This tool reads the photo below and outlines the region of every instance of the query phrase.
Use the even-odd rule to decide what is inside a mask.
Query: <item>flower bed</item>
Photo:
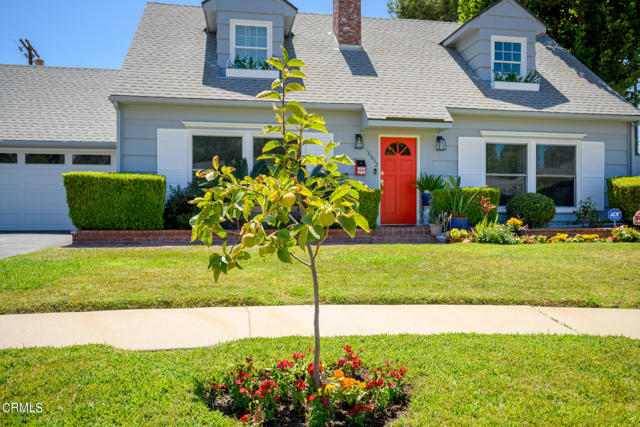
[[[313,383],[313,363],[307,363],[305,354],[293,353],[291,359],[282,360],[267,368],[256,368],[250,358],[244,363],[238,364],[219,378],[204,385],[203,395],[210,407],[237,418],[243,423],[262,425],[307,425],[313,426],[334,425],[384,425],[404,411],[408,403],[408,385],[405,377],[407,370],[402,367],[394,368],[389,361],[382,367],[370,369],[364,365],[359,353],[346,344],[344,357],[338,359],[335,364],[319,367],[323,377],[321,386]]]

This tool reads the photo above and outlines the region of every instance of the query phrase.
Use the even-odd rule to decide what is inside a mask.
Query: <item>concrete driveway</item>
[[[70,232],[25,233],[0,232],[0,258],[4,258],[16,255],[26,254],[48,248],[71,245],[72,239]]]

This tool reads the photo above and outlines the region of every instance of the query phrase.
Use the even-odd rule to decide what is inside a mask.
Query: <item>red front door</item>
[[[416,224],[416,190],[413,186],[416,176],[416,149],[417,143],[415,138],[403,138],[381,137],[381,186],[382,190],[381,211],[381,224]]]

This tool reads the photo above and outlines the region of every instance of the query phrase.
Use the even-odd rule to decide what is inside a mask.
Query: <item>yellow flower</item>
[[[350,388],[356,385],[357,381],[353,378],[344,378],[341,382],[341,384],[340,384],[342,388]]]
[[[326,385],[318,389],[318,393],[322,394],[323,395],[329,395],[335,392],[337,387],[335,386],[337,385],[330,384],[326,384]]]
[[[359,381],[358,384],[358,385],[360,388],[364,388],[366,387],[366,383],[364,382]]]
[[[338,379],[344,377],[344,372],[341,370],[339,369],[334,371],[334,377]]]

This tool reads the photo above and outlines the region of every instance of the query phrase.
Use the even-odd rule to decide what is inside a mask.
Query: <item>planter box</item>
[[[498,81],[494,81],[490,84],[492,89],[514,90],[523,91],[532,91],[539,92],[540,87],[540,83],[530,83],[514,82]]]
[[[242,69],[227,68],[225,71],[225,76],[228,78],[244,78],[265,79],[274,80],[280,78],[280,72],[277,70],[262,70],[246,69]]]

